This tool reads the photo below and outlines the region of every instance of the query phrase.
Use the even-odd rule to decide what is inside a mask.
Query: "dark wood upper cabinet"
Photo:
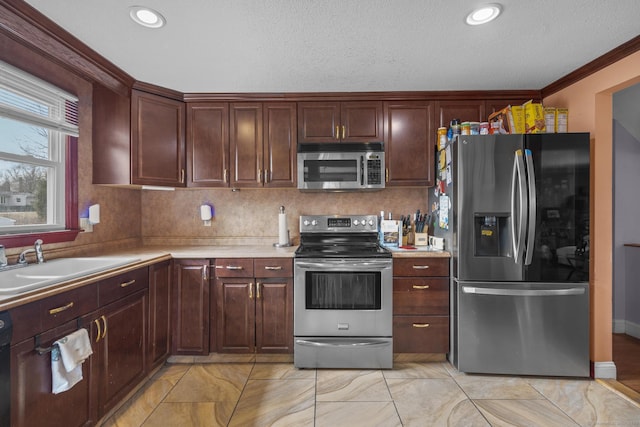
[[[185,187],[185,126],[184,122],[185,106],[183,102],[136,90],[132,90],[131,124],[132,184]]]
[[[434,147],[436,130],[433,124],[433,103],[425,101],[384,102],[385,132],[385,154],[387,181],[387,186],[432,186],[434,182]]]
[[[230,186],[235,187],[262,187],[263,171],[262,164],[263,160],[262,103],[231,103],[230,108],[230,134],[231,178]]]
[[[351,102],[298,102],[298,142],[362,142],[381,141],[383,136],[383,109],[381,101],[355,101]]]
[[[461,122],[472,121],[482,122],[487,120],[487,116],[485,113],[485,101],[481,99],[477,100],[458,100],[436,101],[436,127],[449,127],[451,120],[455,118],[460,119]]]
[[[273,102],[263,104],[263,115],[263,182],[265,187],[295,187],[297,176],[297,129],[296,102]]]
[[[186,109],[187,126],[186,130],[187,148],[187,187],[228,187],[229,159],[229,103],[188,103]]]

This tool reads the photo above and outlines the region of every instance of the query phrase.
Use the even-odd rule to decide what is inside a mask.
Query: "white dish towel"
[[[81,328],[76,331],[54,342],[51,354],[52,382],[52,393],[57,394],[68,390],[83,379],[82,372],[82,363],[93,353],[87,330],[85,328]]]

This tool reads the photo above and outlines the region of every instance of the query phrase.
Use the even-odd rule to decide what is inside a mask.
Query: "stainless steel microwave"
[[[340,191],[379,190],[385,188],[385,155],[383,142],[370,142],[366,143],[298,143],[297,152],[298,189],[305,191]]]

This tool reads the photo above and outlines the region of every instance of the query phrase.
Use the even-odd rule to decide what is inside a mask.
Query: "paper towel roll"
[[[278,244],[281,245],[286,245],[289,243],[288,240],[288,231],[286,215],[285,213],[279,213],[278,220],[279,225],[278,234]]]

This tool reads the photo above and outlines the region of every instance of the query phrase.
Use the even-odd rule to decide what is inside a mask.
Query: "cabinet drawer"
[[[215,266],[214,268],[216,277],[254,277],[254,266],[252,258],[220,258],[215,260]]]
[[[146,289],[148,288],[148,268],[142,268],[109,278],[99,282],[99,301],[101,306],[117,300],[123,297],[131,294],[139,290]]]
[[[397,258],[393,260],[393,272],[394,276],[449,276],[449,258]]]
[[[39,301],[12,309],[11,314],[13,325],[12,343],[16,343],[42,332],[56,327],[68,321],[95,310],[98,306],[97,291],[96,285],[92,284],[49,297]]]
[[[447,353],[449,350],[449,316],[393,316],[393,340],[395,353]]]
[[[254,261],[254,270],[255,276],[260,278],[269,277],[293,277],[293,269],[292,260],[287,258],[256,258]]]
[[[393,299],[394,315],[449,315],[449,280],[445,278],[399,278],[397,277],[393,279]]]

